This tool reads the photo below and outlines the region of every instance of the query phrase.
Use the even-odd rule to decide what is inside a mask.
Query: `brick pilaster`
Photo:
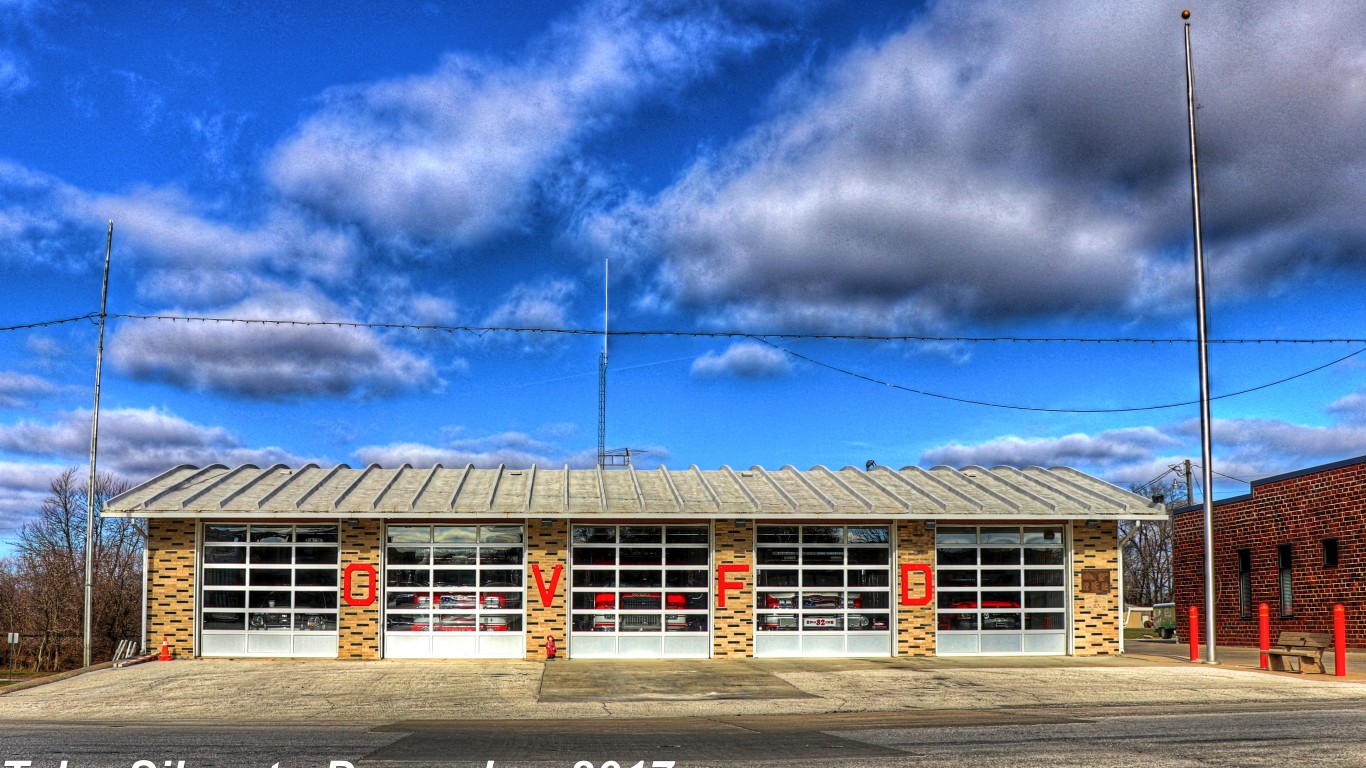
[[[1117,523],[1113,521],[1101,521],[1098,528],[1090,528],[1082,521],[1071,521],[1072,554],[1071,571],[1073,607],[1072,611],[1074,655],[1079,656],[1113,655],[1119,653],[1119,639],[1118,550]],[[1109,590],[1104,595],[1083,591],[1083,574],[1088,571],[1099,572],[1103,576],[1108,576]]]
[[[350,593],[353,599],[362,599],[373,585],[374,602],[365,606],[354,606],[347,604],[343,590],[339,606],[338,624],[339,642],[338,658],[345,660],[372,660],[380,658],[380,608],[383,592],[382,550],[384,525],[382,520],[364,519],[356,525],[345,523],[340,524],[340,565],[343,575],[347,566],[353,564],[367,564],[374,567],[376,576],[374,585],[366,584],[366,577],[360,574],[353,578]],[[338,589],[346,589],[344,581]]]
[[[526,617],[526,660],[540,660],[545,658],[545,642],[548,637],[554,637],[558,646],[558,656],[562,658],[568,653],[566,643],[568,588],[568,521],[556,520],[548,527],[543,527],[537,520],[527,520],[527,558],[525,595]],[[544,586],[552,595],[548,604],[542,597],[532,565],[538,566]],[[559,568],[558,581],[556,572]]]
[[[727,581],[742,583],[742,588],[727,590],[724,608],[720,604],[720,586],[718,582],[713,586],[714,614],[713,639],[713,658],[753,657],[754,653],[754,605],[753,542],[754,530],[752,526],[739,527],[733,521],[717,520],[714,527],[714,560],[719,574],[721,565],[743,565],[750,569],[746,572],[731,571],[727,576]]]
[[[936,652],[936,639],[935,630],[936,610],[933,602],[923,606],[899,606],[902,587],[900,564],[929,565],[932,570],[935,563],[935,539],[933,531],[926,530],[924,521],[901,521],[895,525],[895,569],[891,600],[897,605],[896,656],[933,656]],[[912,599],[924,596],[931,587],[922,572],[911,571],[909,575],[908,593]]]
[[[149,652],[158,650],[164,636],[176,658],[193,658],[196,654],[194,646],[194,621],[197,523],[193,520],[167,520],[148,518],[148,550],[147,647]]]

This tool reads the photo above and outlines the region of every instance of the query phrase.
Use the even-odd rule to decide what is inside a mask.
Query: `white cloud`
[[[69,268],[93,257],[97,240],[96,229],[80,223],[78,217],[71,213],[81,205],[82,195],[78,190],[49,176],[0,159],[0,262],[6,269],[63,267]]]
[[[12,539],[20,526],[29,520],[34,512],[38,510],[47,496],[50,480],[71,465],[46,464],[0,461],[0,539]]]
[[[449,55],[432,73],[326,92],[321,111],[303,122],[296,135],[277,148],[266,173],[283,195],[340,220],[358,222],[379,235],[443,238],[468,245],[520,225],[542,182],[583,138],[597,133],[644,98],[679,87],[709,72],[720,57],[749,50],[767,40],[767,35],[706,4],[605,0],[588,5],[533,46],[526,60],[516,65]]]
[[[596,453],[587,451],[569,452],[561,447],[519,432],[508,432],[489,436],[452,439],[439,446],[410,442],[365,446],[354,451],[357,459],[366,464],[372,463],[387,467],[395,467],[406,463],[416,467],[429,467],[438,463],[444,466],[463,466],[471,464],[479,468],[490,468],[502,465],[515,468],[525,468],[534,464],[540,467],[557,467],[567,464],[578,469],[596,466]]]
[[[1327,407],[1328,412],[1332,414],[1343,422],[1351,424],[1366,424],[1366,390],[1345,396],[1331,403]]]
[[[1096,475],[1116,484],[1145,483],[1188,458],[1200,464],[1199,423],[1198,419],[1157,426],[1113,430],[1092,434],[1078,433],[1055,438],[1023,438],[1009,434],[976,444],[952,443],[923,452],[920,463],[949,465],[1070,466]],[[1295,424],[1277,419],[1215,419],[1211,431],[1216,488],[1220,495],[1246,492],[1248,486],[1238,483],[1366,454],[1366,423],[1346,423],[1323,426]]]
[[[153,321],[125,321],[117,326],[109,341],[111,363],[126,374],[139,378],[163,380],[182,387],[245,397],[281,400],[303,397],[385,396],[413,389],[440,387],[441,382],[431,361],[392,346],[380,332],[362,328]],[[315,293],[279,291],[249,299],[221,311],[221,316],[305,321],[350,319],[344,310]]]
[[[214,219],[219,212],[174,187],[141,187],[117,194],[90,194],[51,176],[0,160],[0,262],[30,268],[33,264],[90,265],[102,259],[105,242],[104,222],[115,221],[115,249],[128,253],[140,271],[139,290],[141,296],[203,306],[241,298],[267,273],[296,276],[337,285],[353,276],[364,252],[353,231],[319,223],[300,211],[286,207],[270,207],[258,223],[246,226]]]
[[[298,465],[308,461],[277,447],[251,448],[243,445],[241,440],[224,428],[195,424],[167,411],[153,409],[105,409],[101,411],[99,468],[137,481],[181,464],[203,466],[214,463],[233,465],[251,463],[263,466],[278,463]],[[76,410],[60,414],[55,422],[24,421],[0,426],[0,450],[16,456],[56,459],[83,464],[87,462],[90,443],[91,412],[87,410]]]
[[[728,376],[745,379],[766,379],[783,377],[791,373],[791,364],[786,355],[776,349],[753,342],[744,341],[731,344],[722,354],[710,351],[695,360],[690,369],[693,376],[706,378]]]
[[[1366,423],[1313,426],[1295,424],[1278,419],[1249,418],[1245,419],[1215,419],[1211,429],[1211,439],[1215,448],[1214,469],[1225,474],[1248,480],[1366,454]],[[1198,440],[1200,422],[1193,420],[1176,426],[1173,432]]]
[[[191,270],[203,280],[216,280],[219,274],[232,275],[243,270],[266,268],[334,282],[350,276],[362,250],[352,234],[340,229],[320,225],[284,208],[271,209],[259,225],[239,226],[214,220],[211,211],[176,188],[142,188],[119,195],[81,196],[68,213],[75,218],[114,219],[118,241],[127,240],[152,268]]]
[[[755,321],[792,327],[847,330],[934,329],[963,322],[1055,315],[1143,315],[1188,302],[1190,271],[1182,244],[1189,235],[1189,189],[1179,25],[1144,4],[1040,2],[934,4],[903,32],[856,48],[810,80],[794,78],[775,98],[775,116],[719,155],[704,158],[658,198],[636,200],[585,227],[601,246],[660,259],[657,304],[700,314],[713,323]],[[1226,295],[1264,291],[1328,267],[1361,269],[1366,223],[1355,213],[1366,201],[1366,134],[1347,128],[1366,122],[1366,60],[1355,41],[1366,32],[1366,6],[1328,1],[1294,6],[1240,5],[1201,18],[1199,67],[1203,83],[1201,137],[1206,159],[1206,247],[1220,254],[1211,277]]]
[[[1153,426],[1105,431],[1094,435],[1076,433],[1056,438],[1024,438],[1012,435],[999,437],[976,445],[953,443],[926,451],[921,455],[921,463],[942,464],[958,467],[973,465],[990,467],[996,465],[1021,466],[1060,466],[1113,467],[1126,464],[1146,463],[1154,459],[1158,450],[1166,450],[1179,446],[1181,442]]]
[[[581,326],[571,318],[576,287],[566,280],[553,280],[532,284],[522,284],[515,286],[500,299],[498,304],[480,323],[485,326],[511,328],[570,328]],[[471,337],[462,339],[470,344],[515,348],[524,353],[543,353],[553,348],[560,347],[569,342],[569,337],[555,334],[521,333],[493,333],[475,339]]]
[[[558,280],[535,285],[525,284],[514,287],[504,298],[500,304],[485,320],[485,325],[497,327],[547,328],[565,328],[574,325],[569,318],[571,302],[575,292],[575,286],[568,281]]]
[[[26,406],[36,398],[45,396],[57,390],[55,385],[43,378],[31,375],[5,371],[0,371],[0,407],[9,408],[16,408]]]

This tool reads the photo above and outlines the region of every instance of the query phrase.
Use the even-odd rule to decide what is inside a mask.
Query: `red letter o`
[[[371,605],[376,601],[377,583],[377,570],[373,565],[366,563],[354,563],[345,567],[343,574],[342,598],[350,606],[362,607]],[[353,574],[358,572],[364,573],[367,577],[367,585],[365,597],[361,599],[354,599],[351,594],[353,587]]]

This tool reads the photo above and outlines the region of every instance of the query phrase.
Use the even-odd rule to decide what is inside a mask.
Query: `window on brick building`
[[[1238,552],[1239,574],[1239,609],[1240,617],[1246,619],[1251,618],[1252,614],[1251,550],[1241,548]]]
[[[1322,540],[1323,564],[1323,569],[1338,568],[1339,556],[1338,538],[1327,538]]]
[[[1279,570],[1280,611],[1282,617],[1289,617],[1293,615],[1292,587],[1292,544],[1282,544],[1277,546]]]

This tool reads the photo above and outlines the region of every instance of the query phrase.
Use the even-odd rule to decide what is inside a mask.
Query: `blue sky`
[[[613,330],[864,335],[1195,338],[1181,3],[987,2],[892,3],[732,2],[125,3],[0,0],[0,327],[96,312],[107,220],[116,222],[108,309],[114,313],[454,326],[599,329],[605,258],[610,256]],[[962,399],[1057,410],[1133,409],[1196,398],[1196,350],[1189,344],[1096,344],[623,336],[611,339],[608,446],[640,449],[639,466],[1033,464],[1074,466],[1120,484],[1145,481],[1199,451],[1196,406],[1094,414],[1003,409],[917,395],[834,370]],[[99,467],[138,481],[180,463],[592,465],[596,444],[598,336],[114,320],[108,325]],[[1366,8],[1345,1],[1276,5],[1199,2],[1193,8],[1211,332],[1214,338],[1366,338],[1366,56]],[[53,473],[86,462],[97,328],[87,321],[0,333],[0,541],[38,507]],[[1366,354],[1290,382],[1214,403],[1215,470],[1243,480],[1366,453]],[[1213,392],[1229,393],[1308,371],[1366,346],[1265,344],[1212,348]],[[1222,479],[1218,494],[1244,493],[1246,484]]]

